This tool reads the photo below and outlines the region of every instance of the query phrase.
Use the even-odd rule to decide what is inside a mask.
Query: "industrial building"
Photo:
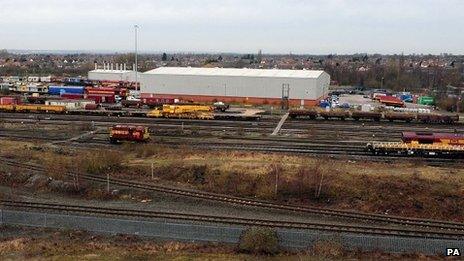
[[[101,70],[96,65],[94,70],[88,72],[88,80],[108,81],[112,81],[135,82],[135,71],[131,70],[126,70],[126,65],[116,64],[114,68],[113,64],[105,64]]]
[[[279,104],[286,99],[291,106],[311,106],[316,104],[318,100],[327,95],[331,77],[326,72],[317,70],[295,70],[261,69],[209,68],[175,67],[162,67],[140,74],[141,93],[143,97],[170,98],[203,102],[212,102],[216,101],[248,103],[253,104]]]

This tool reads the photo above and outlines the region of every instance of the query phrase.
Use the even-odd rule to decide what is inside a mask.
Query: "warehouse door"
[[[281,106],[283,110],[288,110],[289,106],[289,96],[290,88],[288,83],[283,83],[282,86],[282,93]]]

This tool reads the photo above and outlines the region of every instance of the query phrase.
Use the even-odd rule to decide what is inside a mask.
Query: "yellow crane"
[[[212,106],[204,105],[163,105],[163,107],[152,110],[147,113],[147,117],[170,118],[177,118],[198,119],[214,119],[213,110],[214,110]]]

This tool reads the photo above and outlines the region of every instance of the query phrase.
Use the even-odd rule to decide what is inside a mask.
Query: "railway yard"
[[[116,1],[6,1],[0,3],[2,41],[0,47],[0,260],[260,260],[464,260],[464,61],[462,37],[456,29],[461,27],[464,1],[404,1],[400,4],[394,1],[137,1],[121,4]]]
[[[355,258],[377,255],[387,258],[412,254],[440,256],[449,245],[464,249],[464,138],[463,117],[419,102],[426,98],[404,92],[395,94],[384,90],[374,90],[361,94],[328,95],[328,76],[324,71],[299,72],[301,78],[323,77],[313,91],[320,92],[324,98],[304,96],[306,85],[297,84],[302,99],[286,97],[281,79],[295,80],[294,70],[279,70],[283,78],[272,76],[278,71],[161,68],[142,75],[156,80],[166,70],[190,91],[184,95],[143,93],[153,86],[126,81],[73,78],[48,79],[33,83],[7,77],[10,95],[0,97],[0,191],[2,232],[9,234],[21,233],[20,227],[35,238],[40,234],[55,243],[65,237],[49,238],[56,228],[78,230],[79,238],[107,235],[95,244],[115,240],[114,234],[130,237],[133,242],[146,242],[144,237],[158,239],[149,248],[161,249],[161,255],[166,254],[164,239],[186,249],[205,249],[206,253],[238,254],[279,254],[293,258],[296,252],[320,257]],[[235,96],[242,91],[244,85],[235,79],[249,81],[254,90],[263,71],[273,84],[274,97],[259,92],[255,98]],[[213,75],[217,85],[224,81],[224,92],[228,97],[204,95],[212,90],[199,84],[208,73]],[[117,75],[122,72],[107,69],[99,70],[88,74]],[[179,73],[197,77],[195,86],[185,82]],[[3,242],[0,235],[0,249],[12,248],[7,237]],[[24,238],[11,244],[21,246],[28,238]],[[230,73],[242,78],[228,78]],[[53,249],[44,242],[43,248]]]
[[[349,235],[366,237],[387,237],[404,240],[436,240],[462,244],[464,236],[463,153],[454,151],[462,146],[458,139],[464,130],[461,123],[406,121],[314,119],[276,115],[263,115],[258,118],[239,119],[195,119],[153,118],[117,115],[83,115],[50,113],[0,112],[1,171],[0,192],[3,210],[15,212],[125,219],[140,222],[171,222],[188,226],[225,226],[229,228],[261,227],[277,231],[284,245],[290,231],[315,231],[321,235]],[[374,151],[372,145],[385,143],[407,146],[404,154],[400,151]],[[419,153],[418,146],[427,146],[427,153]],[[376,250],[357,246],[347,249]],[[439,133],[443,136],[431,136],[427,133]],[[392,252],[411,252],[406,249]],[[126,131],[132,133],[128,141]],[[428,254],[438,254],[435,249]],[[209,242],[201,237],[196,240]]]

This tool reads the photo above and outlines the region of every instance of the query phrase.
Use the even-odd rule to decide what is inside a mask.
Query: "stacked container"
[[[0,97],[0,105],[12,105],[19,104],[20,102],[18,98],[16,97],[10,97],[4,96],[6,97]]]

